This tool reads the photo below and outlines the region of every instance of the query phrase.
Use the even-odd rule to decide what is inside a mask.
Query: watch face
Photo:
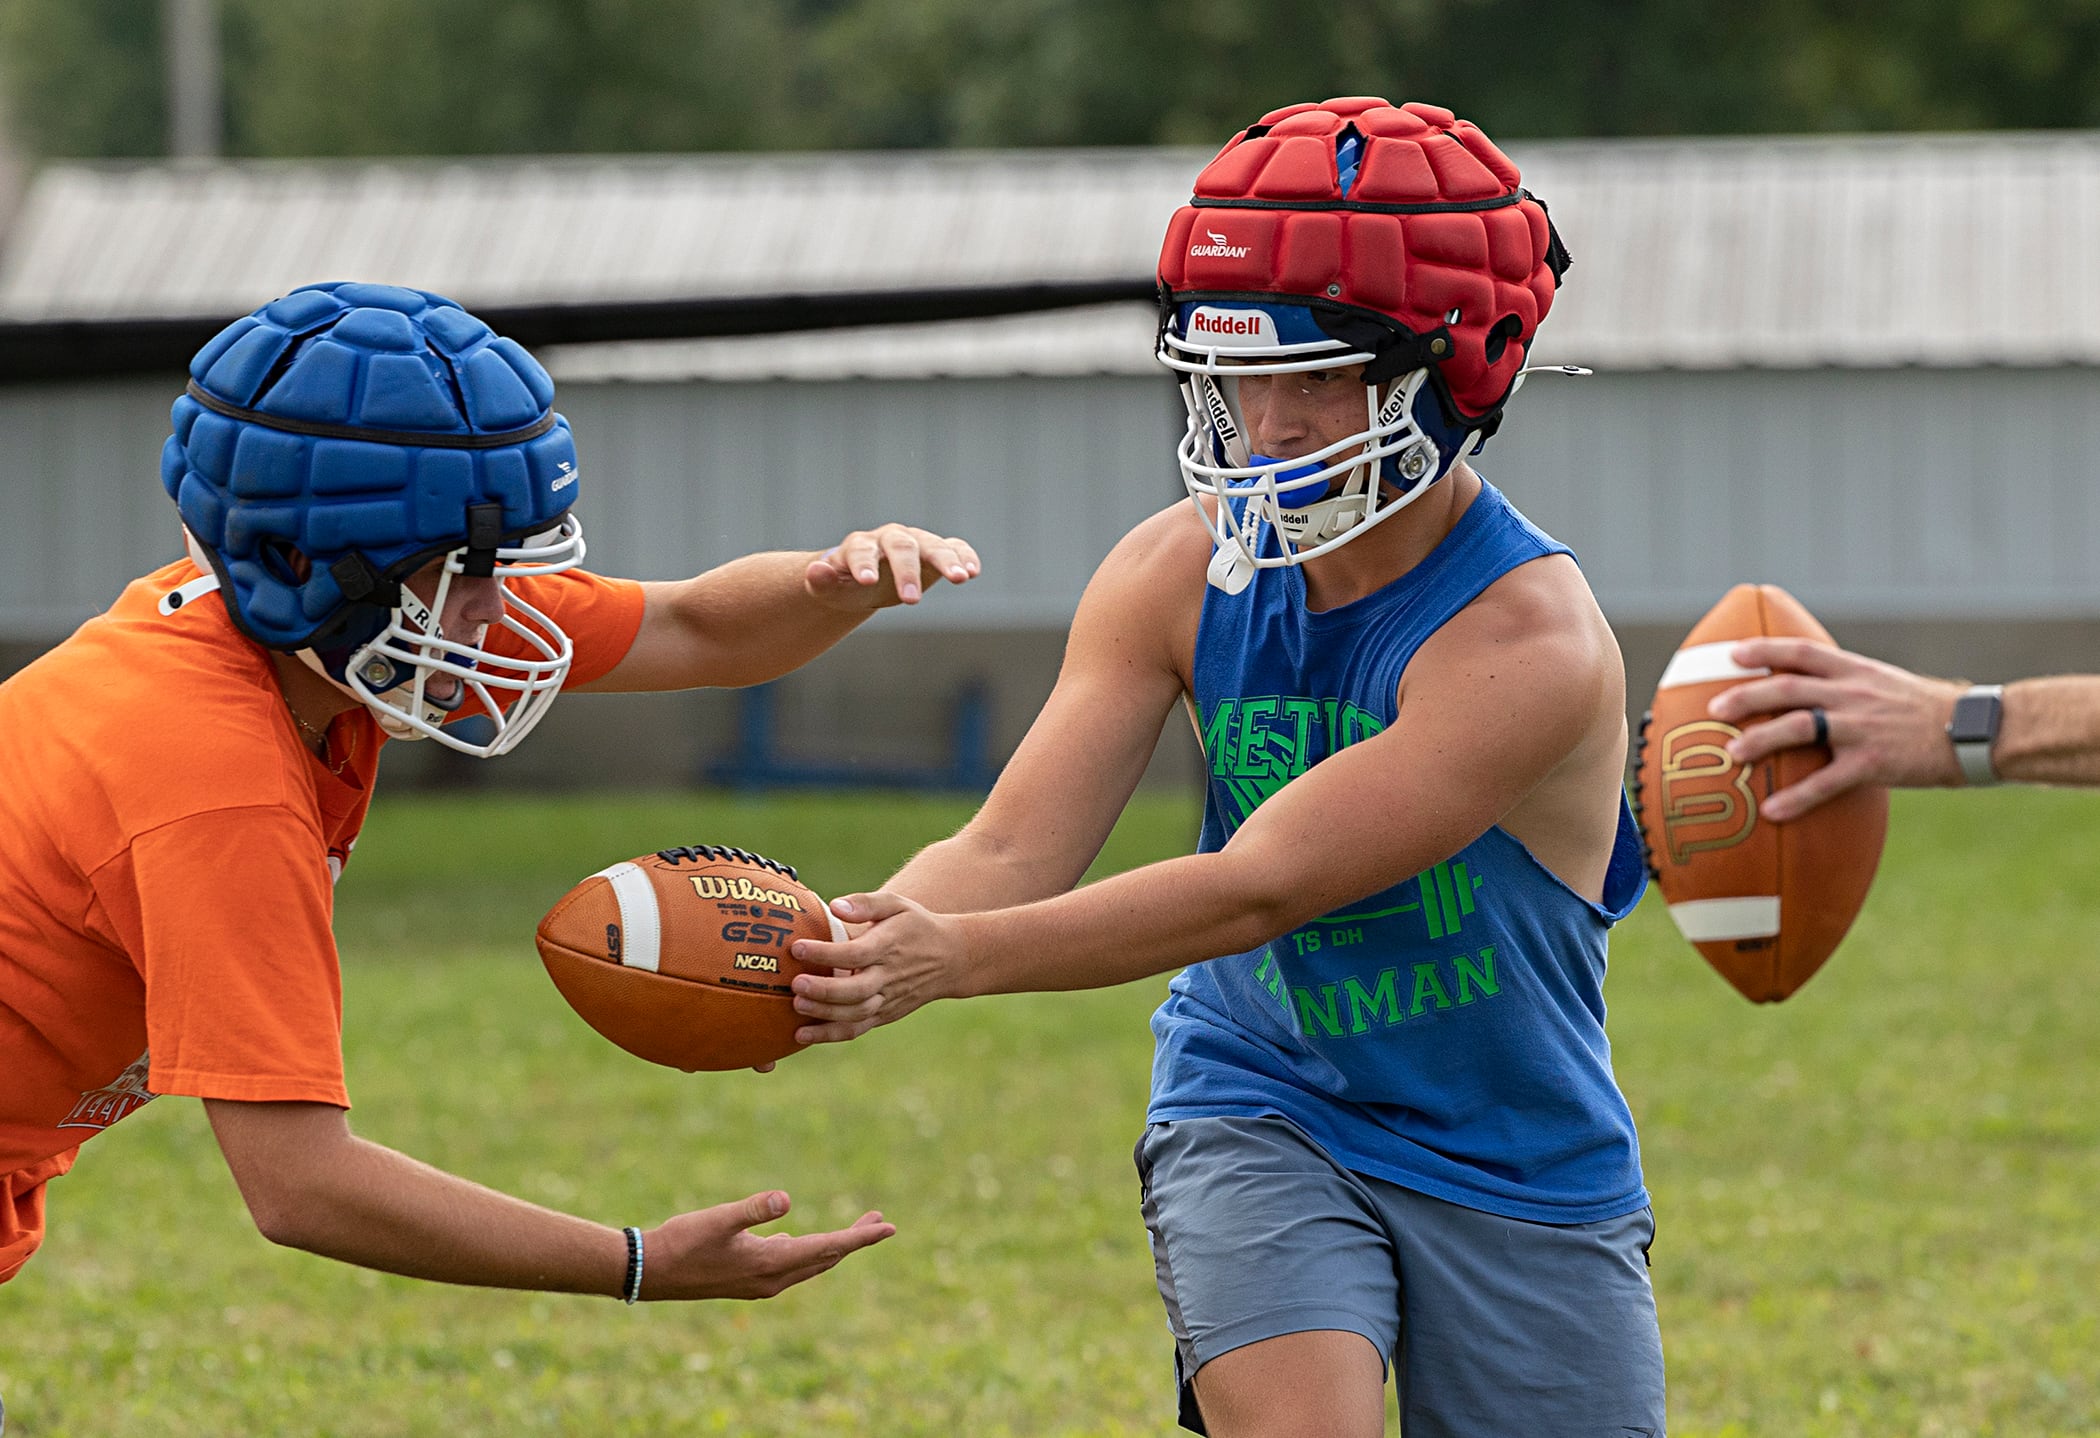
[[[1998,694],[1965,694],[1957,701],[1948,730],[1949,737],[1956,743],[1982,742],[1994,739],[1999,725],[2001,702]]]

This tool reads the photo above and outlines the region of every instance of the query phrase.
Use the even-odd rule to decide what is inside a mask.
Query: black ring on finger
[[[1822,707],[1812,707],[1809,712],[1814,726],[1812,744],[1819,746],[1827,746],[1829,742],[1830,730],[1827,713]]]

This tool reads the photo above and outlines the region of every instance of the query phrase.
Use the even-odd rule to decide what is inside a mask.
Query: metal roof
[[[0,321],[233,314],[300,282],[346,276],[420,284],[480,305],[859,292],[1045,281],[1142,279],[1152,271],[1160,232],[1208,155],[1187,149],[386,162],[252,162],[191,167],[54,164],[36,177],[0,259]],[[2100,365],[2100,134],[2068,133],[1553,143],[1511,146],[1530,186],[1547,200],[1576,261],[1535,354],[1618,369]],[[552,358],[572,377],[651,378],[821,375],[1142,372],[1149,341],[1127,307],[1114,311],[823,334],[579,349]]]
[[[1033,280],[1120,278],[1148,275],[1162,227],[1207,156],[1191,151],[1102,150],[383,162],[263,162],[181,166],[54,165],[37,176],[0,264],[0,318],[12,320],[247,312],[263,297],[316,279],[349,277],[415,285],[486,305],[936,288]]]
[[[1582,359],[1616,368],[2052,365],[2100,363],[2100,133],[2043,135],[1937,135],[1549,145],[1520,152],[1527,182],[1546,198],[1576,258],[1566,288],[1541,331],[1540,357]]]

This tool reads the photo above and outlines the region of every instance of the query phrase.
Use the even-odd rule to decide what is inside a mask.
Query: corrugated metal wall
[[[810,547],[832,542],[847,529],[895,518],[966,536],[983,551],[987,571],[962,603],[939,596],[909,623],[952,628],[1063,628],[1088,573],[1135,519],[1173,501],[1181,491],[1170,453],[1180,406],[1171,385],[1113,378],[1088,379],[568,386],[559,400],[577,433],[592,497],[584,510],[593,556],[619,572],[676,577],[756,548]]]
[[[0,603],[0,641],[47,641],[61,637],[82,619],[106,607],[128,579],[181,554],[180,523],[158,480],[158,459],[177,385],[167,382],[0,388]]]
[[[1826,619],[2100,617],[2100,369],[1653,373],[1566,380],[1537,376],[1512,406],[1508,427],[1478,462],[1534,520],[1575,547],[1606,610],[1616,622],[1691,623],[1729,582],[1749,579],[1784,584]]]
[[[577,431],[589,492],[584,508],[594,568],[646,578],[682,577],[753,549],[824,546],[852,527],[899,517],[967,536],[985,552],[989,571],[967,605],[938,603],[899,620],[953,628],[1062,628],[1087,573],[1132,521],[1179,495],[1169,449],[1179,403],[1168,384],[1103,378],[766,385],[567,385],[558,401]],[[179,554],[179,530],[156,473],[173,387],[163,381],[0,389],[0,426],[9,456],[0,480],[8,520],[0,526],[0,640],[50,641],[105,605],[128,578]]]
[[[2100,617],[2100,371],[2082,369],[1657,373],[1532,381],[1480,464],[1537,522],[1575,547],[1608,613],[1619,622],[1688,623],[1732,579],[1782,582],[1827,618]],[[645,577],[679,577],[753,549],[827,544],[847,527],[898,516],[969,536],[987,556],[987,574],[969,595],[880,622],[905,628],[1059,629],[1068,619],[1087,574],[1129,524],[1178,496],[1169,450],[1179,404],[1165,379],[1094,379],[566,386],[560,403],[576,427],[591,490],[585,506],[594,567]],[[0,390],[5,522],[0,524],[0,640],[50,641],[105,604],[126,579],[178,552],[172,513],[155,480],[171,385],[127,383]]]

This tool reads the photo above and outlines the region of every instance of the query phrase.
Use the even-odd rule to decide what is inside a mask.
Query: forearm
[[[803,579],[815,553],[784,551],[757,554],[733,560],[692,579],[664,587],[664,597],[677,624],[687,633],[697,652],[706,654],[705,673],[690,677],[689,684],[740,688],[785,676],[835,645],[874,612],[873,607],[847,607],[811,595]]]
[[[1015,907],[1064,893],[1076,882],[1079,874],[973,826],[921,850],[883,886],[887,891],[905,896],[938,913],[960,914]]]
[[[958,996],[1107,987],[1258,947],[1321,909],[1274,901],[1225,853],[1208,853],[1159,862],[1046,900],[957,918],[968,954]]]
[[[338,1260],[416,1278],[489,1287],[617,1295],[624,1283],[628,1249],[620,1230],[549,1210],[444,1172],[379,1145],[348,1135],[330,1147],[328,1161],[306,1168],[296,1190],[256,1214],[258,1224],[273,1241]]]
[[[1999,776],[2008,782],[2089,786],[2100,785],[2100,676],[2074,675],[2022,680],[2005,687],[2000,730],[1991,755]]]

